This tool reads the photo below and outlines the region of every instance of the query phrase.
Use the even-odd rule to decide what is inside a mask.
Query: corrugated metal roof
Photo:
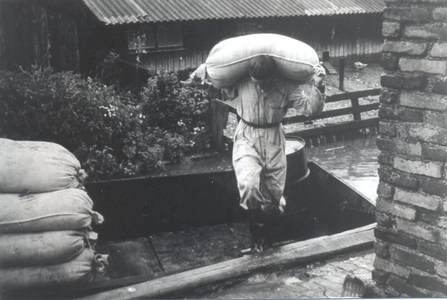
[[[301,16],[314,16],[348,14],[379,13],[383,12],[385,5],[384,0],[82,0],[97,17],[101,21],[107,24],[118,24],[175,21],[214,19],[247,18],[274,17]]]

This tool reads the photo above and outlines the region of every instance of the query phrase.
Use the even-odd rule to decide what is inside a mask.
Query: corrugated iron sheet
[[[379,13],[383,12],[385,5],[384,0],[83,0],[86,5],[97,17],[101,21],[107,24],[118,24],[194,20],[217,19],[244,18],[279,17],[302,16],[316,16],[350,14]]]

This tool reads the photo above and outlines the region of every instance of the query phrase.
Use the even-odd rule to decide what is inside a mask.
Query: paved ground
[[[374,254],[372,249],[352,253],[344,254],[326,261],[320,261],[312,264],[262,273],[257,273],[248,277],[200,290],[188,295],[180,295],[181,298],[212,299],[297,299],[320,298],[338,298],[342,296],[343,283],[347,275],[360,277],[363,281],[371,280],[371,272],[373,269]]]

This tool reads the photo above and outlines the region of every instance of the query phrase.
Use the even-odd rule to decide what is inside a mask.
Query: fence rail
[[[306,136],[312,135],[324,134],[330,132],[361,128],[374,126],[378,124],[378,118],[363,120],[361,118],[361,113],[378,109],[380,104],[376,103],[360,105],[359,100],[361,98],[380,95],[381,88],[370,89],[327,96],[326,103],[336,102],[350,100],[351,102],[351,107],[324,111],[320,115],[312,117],[298,116],[290,116],[283,118],[282,123],[283,125],[328,118],[347,115],[353,115],[354,121],[332,125],[333,130],[327,127],[310,129],[288,134],[291,135],[302,134]],[[223,144],[223,129],[227,126],[229,112],[237,114],[236,108],[220,100],[211,100],[211,123],[212,139],[215,149],[222,150]]]

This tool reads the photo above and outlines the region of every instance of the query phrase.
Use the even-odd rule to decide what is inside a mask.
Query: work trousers
[[[234,138],[233,153],[233,164],[236,175],[240,197],[241,197],[240,204],[245,210],[261,210],[267,214],[273,216],[279,215],[283,212],[283,208],[279,202],[285,203],[285,200],[281,201],[285,184],[286,172],[285,138],[283,129],[281,124],[270,128],[255,128],[246,124],[241,120],[238,125]]]

